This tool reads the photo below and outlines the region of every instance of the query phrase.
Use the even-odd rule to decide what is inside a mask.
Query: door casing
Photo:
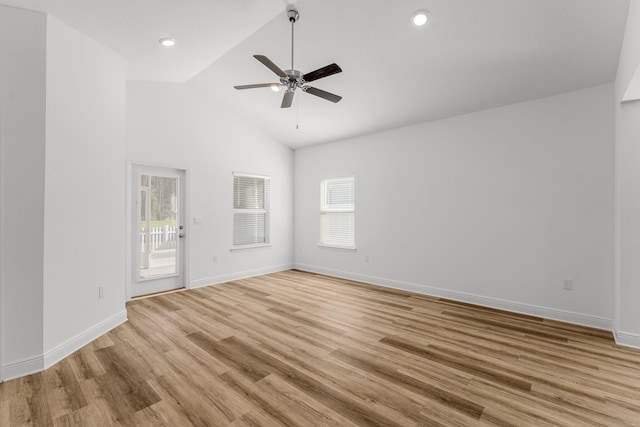
[[[4,245],[4,181],[5,183],[4,172],[5,151],[4,130],[4,108],[0,105],[0,383],[2,383],[4,379],[4,369],[2,349],[4,348],[3,337],[2,306],[4,281],[2,275],[4,259],[3,249]]]

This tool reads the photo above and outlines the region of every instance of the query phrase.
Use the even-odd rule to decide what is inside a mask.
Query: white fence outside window
[[[173,227],[167,225],[160,227],[152,227],[149,229],[142,228],[139,236],[140,240],[141,259],[142,263],[141,268],[149,268],[153,263],[150,257],[153,254],[159,252],[164,252],[167,256],[175,253],[177,237],[177,227]]]

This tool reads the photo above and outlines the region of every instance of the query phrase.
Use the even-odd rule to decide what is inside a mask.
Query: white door
[[[144,166],[134,166],[132,170],[133,186],[133,252],[134,257],[131,296],[138,296],[185,287],[184,263],[184,250],[186,235],[184,224],[184,170]]]

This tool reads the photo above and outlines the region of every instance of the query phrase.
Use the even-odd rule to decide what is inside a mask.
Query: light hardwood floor
[[[173,426],[374,425],[394,426],[433,425],[600,426],[640,425],[640,351],[617,347],[607,332],[297,271],[290,271],[134,301],[127,305],[130,320],[44,372],[0,384],[0,425],[78,426],[123,425]]]

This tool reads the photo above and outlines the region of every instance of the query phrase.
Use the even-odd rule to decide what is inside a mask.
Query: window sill
[[[357,248],[355,246],[351,247],[338,246],[325,244],[319,243],[319,245],[318,246],[322,248],[333,249],[351,252],[356,252]]]
[[[249,245],[235,246],[230,249],[231,252],[241,251],[255,249],[271,247],[272,245],[269,243],[265,244],[253,244]]]

